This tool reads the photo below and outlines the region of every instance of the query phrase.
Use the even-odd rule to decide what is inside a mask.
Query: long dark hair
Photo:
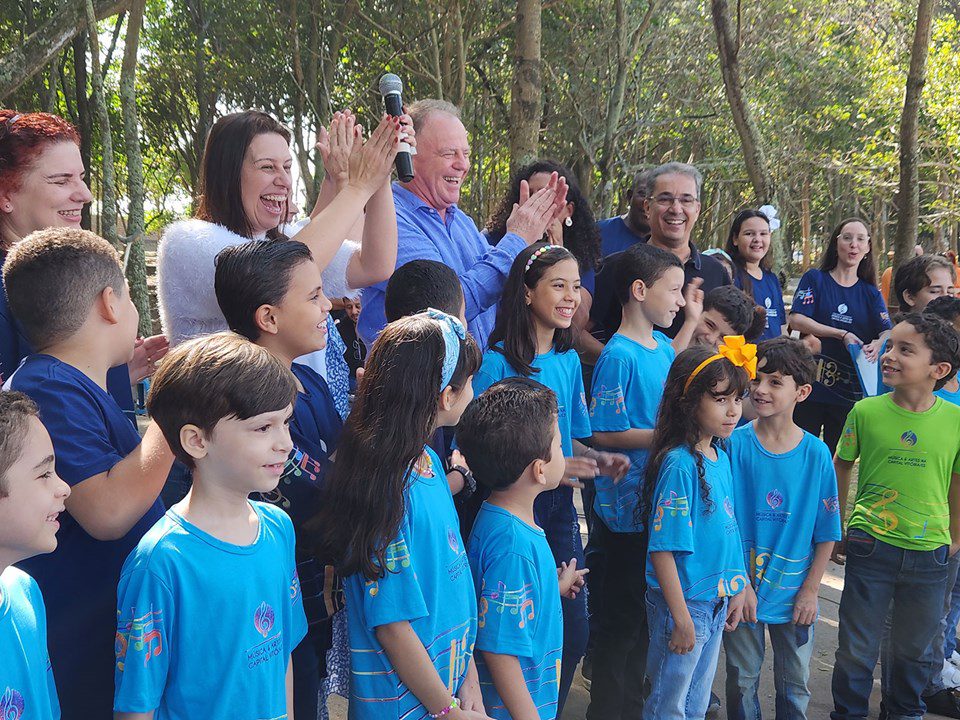
[[[571,216],[572,226],[563,225],[563,244],[577,260],[580,266],[581,273],[596,269],[601,256],[601,243],[600,232],[588,201],[583,195],[574,173],[562,164],[550,159],[540,159],[518,169],[511,178],[507,193],[485,224],[494,245],[506,234],[506,223],[515,204],[519,202],[520,184],[522,180],[530,180],[533,175],[541,173],[549,174],[555,172],[567,182],[567,202],[573,204],[574,208]]]
[[[838,266],[838,255],[837,244],[843,229],[846,225],[856,222],[869,229],[869,224],[861,218],[852,216],[843,220],[834,228],[828,241],[827,247],[821,260],[820,271],[827,273]],[[857,278],[877,287],[876,269],[872,251],[872,239],[868,245],[868,251],[861,260],[857,268]]]
[[[731,394],[741,395],[747,390],[749,379],[745,371],[724,358],[710,362],[695,376],[685,393],[684,388],[690,375],[704,361],[716,353],[716,349],[694,345],[679,354],[669,370],[659,410],[643,481],[638,489],[637,519],[647,526],[653,507],[653,495],[661,467],[668,453],[675,448],[684,447],[695,457],[701,498],[708,512],[713,511],[713,502],[710,497],[710,486],[706,482],[703,456],[696,448],[702,433],[697,421],[697,408],[702,398],[708,394],[719,397]]]
[[[409,474],[424,453],[424,447],[435,427],[441,391],[441,372],[446,349],[440,323],[425,314],[404,317],[386,326],[368,355],[364,377],[358,388],[355,404],[340,436],[336,462],[328,481],[322,510],[307,524],[319,557],[333,557],[342,576],[359,572],[372,581],[384,575],[386,547],[395,539],[405,512],[405,493]],[[479,367],[481,358],[476,342],[469,335],[461,343],[460,356],[449,386],[459,392]]]
[[[291,135],[287,128],[267,113],[257,110],[247,110],[223,116],[214,123],[207,137],[200,169],[199,200],[195,216],[200,219],[220,225],[243,237],[252,238],[252,230],[243,208],[241,190],[241,178],[244,159],[249,145],[257,135],[275,133],[290,143]],[[278,227],[266,233],[271,238],[283,236]],[[282,224],[287,216],[287,204],[286,200],[280,216]]]
[[[488,340],[490,348],[504,355],[514,370],[526,378],[539,371],[531,366],[537,354],[537,337],[532,312],[526,302],[525,295],[527,289],[533,290],[542,278],[548,268],[564,260],[575,259],[568,249],[556,246],[538,255],[527,271],[527,263],[532,255],[548,245],[546,243],[535,243],[520,253],[516,258],[507,277],[497,311],[496,322]],[[558,354],[574,348],[574,331],[572,326],[554,331],[553,346]],[[495,347],[497,342],[502,342],[502,349]]]
[[[739,280],[742,288],[748,295],[753,296],[752,279],[746,269],[746,261],[735,244],[735,240],[739,233],[744,222],[752,218],[762,218],[769,225],[769,218],[762,211],[754,209],[745,209],[736,215],[731,225],[725,248],[733,263],[735,280]],[[769,251],[758,264],[763,271],[770,271]]]

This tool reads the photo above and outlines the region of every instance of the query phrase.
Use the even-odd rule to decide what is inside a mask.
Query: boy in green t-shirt
[[[839,508],[843,519],[854,460],[861,458],[857,494],[844,542],[837,544],[834,560],[846,550],[847,564],[840,614],[839,643],[833,677],[834,720],[866,718],[885,619],[892,604],[891,649],[893,655],[884,707],[890,718],[919,718],[927,711],[921,696],[930,672],[924,652],[937,631],[941,619],[949,559],[960,546],[960,408],[933,395],[960,368],[960,338],[950,325],[938,318],[910,313],[894,328],[881,363],[884,382],[893,389],[892,393],[860,400],[848,416],[835,459],[839,490]]]

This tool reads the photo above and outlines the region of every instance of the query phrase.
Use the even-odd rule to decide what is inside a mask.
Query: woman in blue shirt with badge
[[[779,221],[770,219],[764,210],[746,209],[735,215],[727,240],[726,249],[733,263],[733,279],[734,285],[753,297],[754,301],[766,310],[767,321],[765,330],[756,342],[774,338],[783,334],[786,320],[782,290],[778,278],[770,269],[769,253],[771,242],[771,232],[779,226]]]
[[[832,454],[835,450],[847,415],[852,407],[863,395],[848,345],[860,345],[867,360],[876,360],[879,348],[879,335],[892,327],[887,309],[876,283],[876,271],[866,223],[858,218],[847,218],[834,229],[819,268],[809,270],[802,276],[793,300],[789,321],[791,328],[820,339],[823,347],[817,356],[818,372],[810,398],[797,406],[794,417],[798,425],[815,436],[822,435]]]

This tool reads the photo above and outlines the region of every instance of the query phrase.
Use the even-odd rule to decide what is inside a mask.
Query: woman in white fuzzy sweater
[[[215,123],[207,139],[201,170],[201,196],[195,218],[170,224],[162,237],[158,251],[158,295],[162,326],[172,345],[191,337],[227,329],[214,292],[215,257],[223,249],[252,239],[275,237],[287,231],[309,247],[317,263],[323,268],[324,294],[336,299],[388,278],[395,268],[397,244],[396,219],[389,178],[401,128],[394,118],[385,118],[367,141],[362,141],[362,130],[349,112],[336,114],[329,131],[323,130],[318,143],[327,173],[318,203],[308,221],[285,227],[292,184],[289,130],[266,113],[251,110],[225,116]],[[312,359],[305,360],[326,377],[326,367]],[[361,243],[343,242],[353,232],[360,236]],[[404,123],[403,131],[412,136],[412,127]],[[340,379],[328,377],[332,387]]]

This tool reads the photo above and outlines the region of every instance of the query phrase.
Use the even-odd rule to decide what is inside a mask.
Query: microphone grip
[[[394,117],[398,117],[403,114],[402,99],[400,93],[391,93],[384,96],[385,109],[387,114]]]
[[[414,173],[411,156],[409,152],[400,152],[396,155],[395,162],[395,166],[399,180],[403,182],[410,182],[414,177]]]

